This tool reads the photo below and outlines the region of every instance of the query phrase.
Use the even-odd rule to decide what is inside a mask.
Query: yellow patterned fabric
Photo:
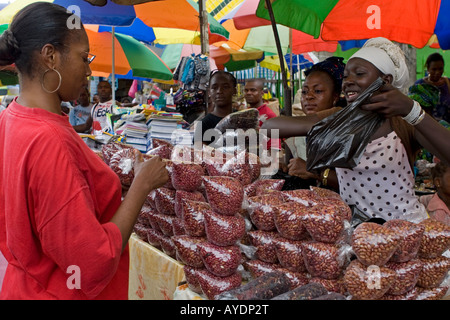
[[[129,240],[130,260],[129,289],[129,300],[173,300],[173,295],[179,283],[184,280],[184,276],[183,265],[147,243],[143,241],[134,233]]]

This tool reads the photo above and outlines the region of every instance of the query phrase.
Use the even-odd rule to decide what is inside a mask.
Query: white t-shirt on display
[[[103,103],[100,102],[94,105],[91,110],[91,115],[93,120],[92,129],[94,133],[99,130],[106,132],[110,132],[111,130],[107,120],[107,113],[113,114],[113,101],[112,99],[108,101]]]

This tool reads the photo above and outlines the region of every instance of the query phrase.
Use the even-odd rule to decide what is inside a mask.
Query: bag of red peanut
[[[433,258],[437,257],[441,255],[450,248],[450,227],[443,223],[431,218],[422,221],[418,224],[425,227],[418,254],[420,258]]]
[[[252,278],[257,278],[261,276],[266,273],[274,272],[281,266],[278,264],[273,264],[269,263],[259,260],[248,260],[243,263],[243,265],[246,271],[250,272]]]
[[[204,217],[204,213],[211,210],[211,206],[206,202],[202,202],[184,199],[183,198],[181,211],[182,213],[182,218],[185,232],[189,235],[195,237],[202,237],[206,236],[205,227]]]
[[[203,195],[203,194],[198,191],[194,191],[192,192],[181,190],[177,190],[175,196],[175,205],[174,207],[176,216],[179,218],[183,218],[182,208],[183,210],[182,204],[184,200],[190,200],[202,202],[206,202],[206,200]]]
[[[412,290],[416,285],[421,271],[423,267],[423,263],[418,259],[414,259],[406,262],[396,263],[398,262],[390,262],[386,263],[385,267],[386,267],[396,272],[396,278],[395,280],[387,292],[387,294],[392,295],[402,295]]]
[[[402,238],[398,247],[389,261],[396,262],[406,262],[413,259],[417,256],[425,229],[425,226],[405,220],[395,219],[394,220],[390,220],[384,223],[383,226],[393,229],[396,233],[402,236]]]
[[[203,294],[203,292],[198,281],[197,271],[202,269],[192,267],[188,265],[184,265],[183,268],[187,284],[188,284],[188,288],[194,292],[199,294]]]
[[[224,163],[220,170],[220,175],[222,175],[236,178],[244,186],[251,184],[252,180],[250,164],[246,162],[245,152],[241,152]]]
[[[198,190],[202,183],[202,176],[206,174],[202,166],[198,164],[185,162],[173,162],[172,174],[171,179],[173,187],[177,190],[182,190],[192,192]]]
[[[109,142],[103,146],[101,151],[104,162],[109,165],[109,164],[111,158],[115,153],[124,149],[135,149],[131,146],[126,144],[115,142]]]
[[[396,272],[388,268],[381,266],[374,266],[376,265],[367,266],[363,264],[358,260],[353,260],[345,270],[344,279],[344,283],[348,292],[354,300],[375,300],[379,299],[387,292],[394,282],[396,277]]]
[[[207,240],[201,237],[193,237],[185,235],[181,236],[173,236],[172,240],[175,246],[177,255],[180,258],[181,262],[192,267],[197,268],[203,268],[204,266],[203,261],[199,253],[199,245]]]
[[[172,215],[168,215],[157,213],[155,213],[152,217],[153,220],[156,221],[162,233],[167,236],[172,236],[173,234],[173,221],[176,217]]]
[[[445,287],[426,288],[416,287],[416,288],[418,292],[416,297],[415,300],[442,300],[446,294],[449,288],[444,286]]]
[[[324,188],[312,186],[310,186],[310,189],[320,198],[333,198],[337,199],[342,200],[341,195],[336,192],[332,190]]]
[[[167,170],[169,178],[165,185],[162,186],[169,189],[175,189],[172,184],[172,177],[173,165],[173,161],[169,160],[164,160],[163,158],[163,161]]]
[[[205,211],[204,214],[205,227],[205,231],[208,241],[216,245],[221,246],[228,246],[233,245],[245,235],[246,230],[245,219],[241,215],[237,214],[229,216],[218,214],[212,211]]]
[[[266,231],[260,230],[256,230],[254,231],[250,231],[247,233],[249,237],[251,244],[257,249],[255,254],[258,259],[265,262],[272,263],[279,263],[278,259],[275,246],[274,240],[279,237],[277,232]]]
[[[163,240],[164,235],[161,232],[154,229],[148,229],[147,232],[147,242],[151,245],[156,248],[161,249],[161,243]]]
[[[128,187],[130,186],[134,178],[134,164],[137,158],[136,156],[135,149],[123,148],[112,155],[109,161],[109,165],[112,170],[117,174],[123,186]]]
[[[283,197],[286,202],[298,202],[304,205],[305,206],[311,206],[315,205],[319,202],[317,201],[318,197],[312,190],[304,189],[296,189],[294,190],[285,190],[281,192]]]
[[[226,277],[231,275],[236,272],[238,267],[241,263],[241,254],[239,246],[235,245],[227,246],[217,246],[208,242],[204,242],[198,245],[199,253],[203,261],[205,268],[215,276]]]
[[[274,220],[276,228],[280,235],[288,239],[295,240],[302,240],[308,237],[309,235],[302,221],[302,216],[307,208],[307,206],[297,202],[289,202],[274,207]]]
[[[262,195],[268,191],[268,190],[277,191],[281,191],[283,186],[285,182],[285,180],[279,179],[261,179],[255,181],[251,184],[246,187],[245,190],[245,194],[248,198],[260,195]]]
[[[274,239],[273,238],[273,242],[278,260],[281,266],[291,271],[298,272],[307,272],[303,257],[302,253],[303,249],[302,246],[303,240],[298,241],[294,240],[287,239],[280,236]]]
[[[242,283],[242,277],[240,273],[236,272],[229,276],[225,277],[219,277],[214,275],[205,269],[201,269],[196,272],[198,281],[202,290],[202,291],[209,300],[215,300],[216,296],[217,296],[223,292],[239,287]]]
[[[396,251],[401,242],[401,235],[397,234],[397,232],[388,227],[371,222],[363,222],[357,226],[353,232],[351,243],[354,251],[359,261],[365,265],[369,266],[372,265],[381,266],[387,263]]]
[[[146,152],[146,156],[147,155],[159,156],[162,159],[170,160],[171,156],[172,150],[171,148],[165,145],[161,145],[161,146],[154,148],[153,148]]]
[[[315,283],[313,282],[319,283],[325,287],[329,292],[332,292],[337,293],[343,295],[346,293],[346,290],[344,282],[343,277],[340,277],[336,279],[327,279],[318,277],[314,277],[309,280],[310,283]]]
[[[313,241],[304,241],[302,244],[302,253],[307,271],[314,277],[318,277],[326,279],[336,279],[340,277],[350,261],[350,257],[351,247],[348,245],[342,245]]]
[[[272,231],[276,230],[274,218],[274,206],[283,204],[284,202],[282,198],[276,194],[275,195],[267,194],[268,195],[257,196],[248,198],[248,208],[249,216],[251,220],[258,230]]]
[[[439,256],[439,257],[427,259],[419,259],[422,263],[422,269],[419,275],[417,282],[417,286],[424,288],[434,288],[440,286],[448,274],[450,267],[450,258],[443,256]]]
[[[163,236],[160,243],[161,244],[161,248],[164,253],[174,259],[176,258],[176,248],[172,239],[170,236],[163,235]]]
[[[159,213],[167,215],[175,215],[175,202],[176,190],[161,187],[157,189],[156,188],[154,199],[156,208]]]
[[[223,176],[203,176],[203,180],[208,202],[214,211],[220,214],[233,216],[242,208],[244,193],[242,184],[235,178]]]
[[[314,240],[327,243],[345,242],[349,242],[350,233],[352,230],[349,221],[345,219],[341,212],[340,206],[333,204],[316,204],[318,205],[308,207],[304,210],[301,219],[302,222],[309,234]]]
[[[178,218],[174,218],[172,221],[173,233],[174,236],[181,235],[186,235],[186,232],[184,227],[184,223],[182,219]]]
[[[145,203],[155,210],[157,210],[156,206],[155,201],[156,190],[155,189],[151,191],[149,191],[151,192],[147,195]]]

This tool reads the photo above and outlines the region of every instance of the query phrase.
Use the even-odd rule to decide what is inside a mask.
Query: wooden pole
[[[286,70],[285,62],[281,46],[281,43],[277,28],[275,19],[272,7],[270,0],[265,0],[266,4],[269,14],[274,35],[278,54],[280,62],[281,72],[282,76],[283,90],[284,115],[288,116],[292,116],[292,106],[291,91],[288,85]]]
[[[208,23],[208,12],[206,11],[205,0],[200,0],[198,1],[199,9],[200,28],[201,44],[201,53],[209,56],[209,44]]]

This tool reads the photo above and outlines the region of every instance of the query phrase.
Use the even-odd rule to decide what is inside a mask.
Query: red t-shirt
[[[259,112],[259,126],[261,127],[264,122],[268,119],[269,119],[273,118],[277,116],[274,112],[267,104],[264,104],[257,108]],[[267,143],[267,148],[270,149],[270,148],[281,149],[281,146],[280,139],[269,139]]]
[[[118,227],[109,221],[121,204],[121,185],[118,177],[84,142],[73,129],[66,115],[59,115],[40,109],[21,106],[15,100],[0,115],[0,215],[0,248],[8,262],[0,298],[7,299],[128,299],[128,248],[121,253],[122,238]]]

